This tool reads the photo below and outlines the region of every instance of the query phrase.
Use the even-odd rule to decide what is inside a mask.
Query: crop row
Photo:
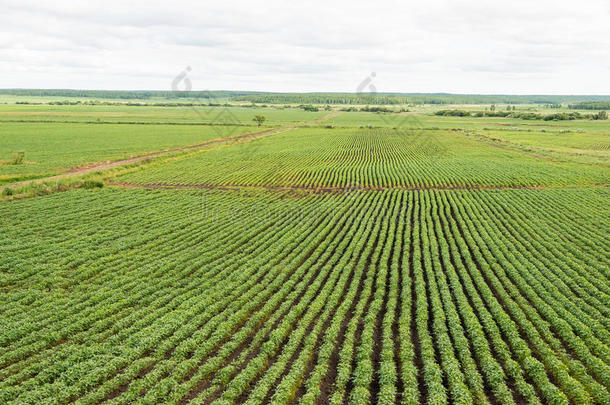
[[[467,138],[454,131],[412,131],[404,129],[339,129],[325,130],[304,128],[293,130],[268,138],[215,150],[148,168],[122,176],[121,181],[138,184],[272,186],[307,187],[422,188],[466,188],[609,183],[608,169],[598,166],[552,161],[525,153],[494,147],[490,144]]]
[[[293,403],[475,404],[556,403],[610,403],[610,338],[608,316],[610,310],[607,193],[606,189],[575,190],[449,191],[351,191],[320,194],[255,191],[158,191],[108,189],[96,191],[75,191],[1,205],[0,247],[0,321],[0,401],[4,403],[249,403]]]

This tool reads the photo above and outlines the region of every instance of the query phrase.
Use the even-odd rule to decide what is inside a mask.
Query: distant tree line
[[[59,101],[40,102],[28,101],[18,101],[14,104],[23,105],[83,105],[122,106],[138,106],[145,107],[149,106],[162,107],[181,107],[204,106],[222,106],[229,107],[234,105],[227,103],[214,103],[210,102],[206,103],[180,102],[164,103],[132,102],[134,101],[125,102],[101,101],[97,100],[63,100]],[[251,107],[246,105],[242,107]]]
[[[372,106],[368,106],[357,108],[359,107],[350,106],[352,107],[348,107],[342,108],[338,111],[349,112],[363,112],[386,113],[393,113],[408,112],[409,110],[405,108],[402,108],[398,110],[392,109],[386,107]]]
[[[610,103],[610,96],[540,95],[487,95],[436,93],[278,93],[247,91],[227,91],[223,90],[205,91],[159,91],[153,90],[131,91],[105,90],[36,89],[0,89],[0,95],[26,96],[31,97],[62,97],[131,100],[137,99],[144,100],[153,98],[176,99],[221,99],[225,101],[246,102],[262,104],[331,105],[401,105],[416,104],[522,104],[559,105],[563,103],[573,103],[571,104],[601,102]]]
[[[589,101],[587,102],[583,102],[567,105],[571,109],[595,110],[610,110],[610,101]]]
[[[530,96],[524,95],[477,95],[434,93],[365,93],[361,94],[353,93],[259,93],[233,97],[234,101],[247,101],[256,103],[279,104],[319,104],[342,105],[388,105],[431,104],[435,105],[450,104],[528,104],[551,105],[555,108],[559,108],[562,103],[588,101],[610,101],[610,96],[558,96],[554,95],[542,96],[534,95]]]
[[[142,99],[159,98],[174,99],[189,98],[196,99],[200,98],[205,99],[224,99],[234,97],[259,94],[259,92],[235,91],[226,91],[222,90],[214,91],[168,91],[146,90],[139,91],[107,90],[82,90],[60,89],[0,89],[0,95],[28,96],[29,97],[72,97],[102,99]]]
[[[440,110],[433,113],[438,116],[478,117],[500,117],[515,118],[527,120],[559,121],[581,119],[604,120],[608,118],[608,115],[606,111],[601,111],[595,114],[584,114],[577,112],[565,112],[549,114],[542,114],[530,112],[506,111],[470,111],[455,109],[451,110]]]

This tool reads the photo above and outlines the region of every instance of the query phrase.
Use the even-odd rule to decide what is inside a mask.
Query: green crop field
[[[264,114],[267,119],[266,125],[290,124],[310,120],[324,116],[325,111],[311,112],[296,108],[260,107],[249,107],[235,106],[231,107],[187,106],[165,107],[116,105],[18,105],[0,105],[0,122],[82,122],[105,123],[160,123],[183,124],[201,124],[222,123],[234,125],[253,125],[252,117],[257,114]]]
[[[0,157],[5,164],[0,165],[0,184],[24,179],[48,176],[92,162],[123,159],[149,151],[177,148],[205,142],[213,139],[238,135],[257,130],[251,126],[203,126],[107,124],[10,122],[0,124]],[[20,165],[7,164],[10,160],[13,153],[23,150],[25,163]]]
[[[70,100],[70,90],[38,97],[13,91],[0,111],[0,404],[232,404],[584,404],[610,404],[610,120],[528,120],[512,117],[434,116],[447,105],[390,104],[392,112],[340,111],[364,106],[340,102],[340,95],[225,94],[231,106],[129,106],[112,92],[113,105],[13,104]],[[482,111],[475,95],[450,108]],[[525,103],[517,107],[549,115],[557,110]],[[104,163],[132,157],[136,160],[108,168]],[[300,104],[316,104],[318,111],[304,111]],[[266,116],[261,128],[253,120],[255,115]]]
[[[122,181],[143,184],[172,184],[319,187],[387,187],[407,188],[430,187],[529,186],[559,184],[593,184],[609,182],[608,167],[551,161],[515,150],[496,148],[492,144],[471,139],[457,131],[423,131],[403,129],[343,129],[308,128],[291,131],[253,143],[247,143],[194,156],[123,176]]]

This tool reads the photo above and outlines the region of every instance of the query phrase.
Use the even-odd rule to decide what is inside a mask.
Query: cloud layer
[[[610,94],[610,6],[607,0],[587,0],[580,2],[540,0],[518,0],[502,3],[479,0],[383,1],[322,1],[294,2],[270,0],[264,1],[182,1],[160,2],[132,0],[78,1],[0,1],[0,88],[169,89],[173,78],[187,66],[192,66],[190,77],[194,90],[217,89],[279,91],[355,91],[359,83],[372,72],[376,72],[375,85],[379,91],[538,94]]]

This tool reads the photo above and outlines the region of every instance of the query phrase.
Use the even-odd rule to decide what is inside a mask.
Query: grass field
[[[310,112],[295,108],[259,107],[218,107],[196,106],[159,107],[141,106],[113,105],[109,106],[99,105],[90,106],[86,105],[18,105],[0,105],[0,122],[20,121],[51,122],[135,123],[205,124],[211,124],[254,125],[252,120],[255,115],[262,114],[267,118],[266,125],[277,125],[294,123],[316,119],[325,115],[324,111]]]
[[[245,125],[224,125],[214,120],[197,123],[187,108],[108,106],[21,106],[0,105],[0,159],[8,160],[15,151],[25,151],[25,164],[0,166],[0,183],[67,173],[71,168],[221,139],[212,147],[192,148],[189,153],[160,157],[95,174],[103,189],[73,189],[27,199],[4,192],[0,216],[0,404],[244,403],[249,404],[610,404],[610,238],[610,121],[539,122],[504,118],[440,117],[431,114],[436,107],[422,106],[404,115],[330,111],[310,112],[294,109],[232,107]],[[254,113],[268,116],[263,129],[281,128],[262,137],[227,138],[258,130],[251,124]]]

